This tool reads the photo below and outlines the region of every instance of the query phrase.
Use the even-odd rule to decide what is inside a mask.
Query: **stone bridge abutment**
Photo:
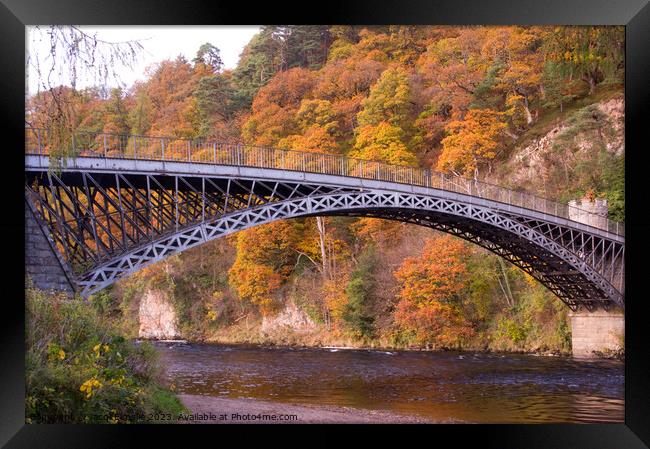
[[[67,267],[53,248],[53,244],[45,234],[42,226],[38,224],[38,219],[35,215],[29,202],[25,200],[25,272],[26,276],[33,285],[39,289],[48,291],[51,290],[69,293],[73,293],[73,286],[70,275],[66,271]]]

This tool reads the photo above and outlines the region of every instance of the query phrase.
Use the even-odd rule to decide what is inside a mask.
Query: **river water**
[[[178,393],[235,398],[246,398],[302,405],[306,404],[353,407],[362,409],[381,410],[423,417],[437,421],[455,421],[483,423],[619,422],[624,421],[624,368],[622,362],[605,360],[587,361],[562,357],[469,353],[330,349],[273,348],[222,345],[156,343],[169,378]]]

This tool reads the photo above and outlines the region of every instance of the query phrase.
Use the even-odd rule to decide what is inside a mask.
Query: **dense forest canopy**
[[[74,88],[62,86],[43,91],[28,99],[26,121],[33,127],[51,127],[53,112],[64,105],[70,130],[219,140],[359,157],[410,166],[418,166],[511,185],[512,155],[554,126],[563,123],[543,176],[523,187],[550,198],[565,201],[588,193],[609,199],[611,219],[623,219],[623,155],[611,149],[611,135],[616,132],[595,103],[621,94],[624,77],[624,36],[623,27],[483,26],[264,26],[245,47],[235,70],[224,70],[217,42],[204,43],[191,61],[181,56],[150,66],[146,80],[124,89]],[[381,338],[424,345],[453,346],[475,338],[500,335],[515,346],[527,340],[557,348],[566,343],[561,305],[528,276],[462,241],[403,224],[367,219],[326,218],[279,222],[256,228],[168,260],[165,270],[145,270],[125,282],[124,290],[154,279],[172,289],[186,322],[200,323],[205,328],[224,326],[249,309],[270,315],[289,300],[299,304],[313,319],[333,329],[363,339]],[[585,152],[578,136],[594,132],[590,147]]]

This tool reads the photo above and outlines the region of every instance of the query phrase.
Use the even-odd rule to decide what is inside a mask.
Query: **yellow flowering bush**
[[[102,387],[102,383],[95,378],[94,377],[90,379],[89,379],[82,384],[80,388],[80,391],[86,394],[86,399],[89,399],[93,394],[93,388],[98,389]]]
[[[101,318],[92,303],[75,300],[60,300],[36,290],[28,289],[26,297],[26,423],[113,423],[146,422],[146,415],[152,413],[169,413],[176,417],[184,408],[172,392],[160,385],[155,350],[148,344],[136,344],[120,336],[105,319]]]

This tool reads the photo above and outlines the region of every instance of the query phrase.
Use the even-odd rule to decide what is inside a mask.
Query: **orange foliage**
[[[358,236],[366,242],[374,242],[382,245],[387,243],[394,244],[399,242],[404,233],[404,223],[384,219],[370,218],[360,218],[352,226],[352,228]]]
[[[296,230],[292,222],[285,221],[279,221],[238,232],[236,246],[237,253],[235,261],[229,271],[229,281],[241,298],[262,306],[267,309],[272,305],[274,296],[283,283],[289,276],[295,263],[296,255],[292,249],[296,241]]]
[[[469,253],[466,245],[460,240],[448,235],[439,238],[427,240],[421,257],[407,258],[395,273],[400,286],[399,299],[395,313],[395,322],[404,329],[413,333],[418,343],[442,346],[454,346],[460,339],[470,336],[473,332],[470,324],[462,315],[455,302],[463,289],[468,272],[465,261]]]
[[[484,110],[470,110],[464,120],[459,120],[449,123],[446,128],[449,135],[442,140],[442,152],[437,164],[439,170],[455,172],[476,177],[481,164],[488,162],[495,158],[501,142],[502,135],[507,125],[502,121],[503,113],[486,109]]]
[[[297,131],[297,125],[295,119],[295,115],[303,98],[308,98],[315,82],[313,72],[303,68],[295,68],[277,74],[259,91],[253,102],[251,115],[242,128],[242,135],[246,141],[252,144],[264,146],[275,146],[283,138]]]
[[[323,153],[337,153],[337,144],[336,139],[324,128],[316,125],[309,128],[301,135],[292,135],[279,141],[278,143],[278,147],[299,151]]]
[[[348,297],[345,291],[345,287],[349,281],[349,273],[343,273],[336,279],[324,281],[323,287],[324,299],[324,303],[331,316],[333,324],[337,326],[340,322],[346,306],[348,303]]]
[[[460,29],[455,36],[443,38],[432,43],[418,61],[418,69],[430,93],[429,94],[435,103],[453,105],[452,115],[457,117],[467,110],[471,102],[473,93],[484,77],[487,66],[486,59],[479,57],[486,31],[485,27],[470,27]]]
[[[273,295],[280,287],[282,280],[280,274],[274,272],[272,268],[266,265],[245,262],[241,258],[237,258],[235,262],[229,271],[229,276],[230,282],[237,292],[240,298],[245,299],[264,308],[269,307],[273,301]]]
[[[288,107],[297,107],[304,98],[308,97],[315,83],[315,79],[314,72],[303,68],[295,68],[280,72],[273,77],[271,81],[259,90],[253,102],[252,108],[254,114],[272,103],[283,108]]]

